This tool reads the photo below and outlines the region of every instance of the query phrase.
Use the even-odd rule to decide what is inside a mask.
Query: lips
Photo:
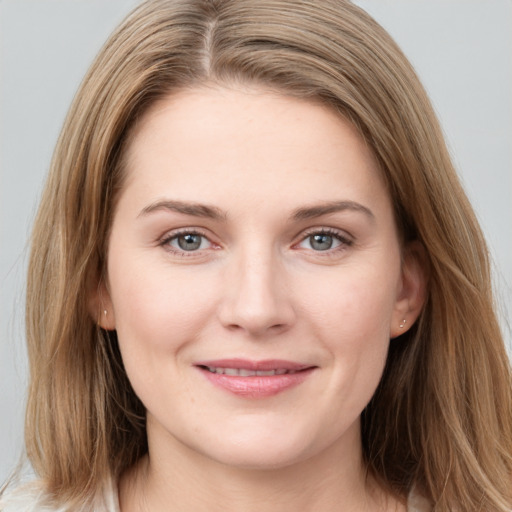
[[[316,367],[285,360],[276,360],[254,361],[239,359],[203,361],[195,365],[212,384],[228,392],[241,397],[257,399],[273,396],[298,385],[308,378]]]
[[[231,368],[215,367],[209,366],[205,368],[207,368],[210,372],[219,374],[223,374],[233,376],[251,377],[256,376],[268,376],[281,375],[286,374],[295,373],[295,371],[291,371],[284,369],[279,369],[264,371],[266,370],[250,370],[239,368]]]

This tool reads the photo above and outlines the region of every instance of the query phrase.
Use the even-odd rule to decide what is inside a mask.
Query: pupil
[[[311,237],[311,245],[313,249],[321,251],[331,249],[333,241],[332,236],[323,234],[316,234]]]
[[[201,235],[191,234],[186,234],[178,237],[178,244],[180,248],[186,251],[190,251],[195,250],[199,248],[201,244]]]

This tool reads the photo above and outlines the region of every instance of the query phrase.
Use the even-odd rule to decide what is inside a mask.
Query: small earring
[[[103,312],[105,317],[107,316],[107,311],[106,308]]]
[[[401,328],[404,328],[406,323],[406,321],[404,318],[401,324],[399,324],[400,329]]]

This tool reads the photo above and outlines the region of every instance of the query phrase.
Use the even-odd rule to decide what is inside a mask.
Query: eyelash
[[[189,251],[177,249],[170,245],[173,240],[177,240],[181,236],[189,235],[202,237],[204,239],[208,240],[209,243],[213,245],[213,242],[211,242],[206,234],[200,230],[192,228],[175,231],[166,235],[159,241],[159,245],[169,252],[176,255],[183,257],[192,257],[197,256],[197,254],[201,252],[201,249],[194,251]]]
[[[310,228],[301,239],[298,244],[295,244],[296,246],[301,244],[313,236],[318,235],[328,236],[334,238],[339,242],[339,246],[332,248],[327,249],[323,251],[320,250],[316,251],[312,250],[315,254],[317,253],[323,256],[331,256],[335,255],[353,245],[353,240],[346,235],[339,231],[335,229],[331,228]]]
[[[323,250],[316,250],[311,249],[312,252],[324,256],[330,256],[335,255],[339,252],[344,250],[353,245],[353,240],[339,231],[331,228],[312,228],[307,230],[298,243],[294,244],[293,248],[298,246],[313,236],[318,235],[331,237],[335,239],[339,242],[339,246]],[[166,235],[159,241],[159,245],[169,252],[182,257],[193,257],[198,255],[202,251],[201,249],[189,251],[177,249],[170,245],[173,240],[177,240],[181,236],[189,235],[202,237],[207,240],[210,244],[214,245],[205,233],[195,228],[189,228],[175,231]]]

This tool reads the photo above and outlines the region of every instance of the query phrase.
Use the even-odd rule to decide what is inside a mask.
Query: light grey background
[[[23,293],[28,234],[52,151],[66,111],[77,87],[90,62],[111,30],[138,1],[130,0],[0,0],[0,483],[9,474],[22,450],[24,394],[27,375],[23,331]],[[512,262],[512,0],[358,0],[395,38],[412,61],[430,94],[445,131],[453,158],[487,235],[494,260],[500,310],[507,341],[511,343]]]

